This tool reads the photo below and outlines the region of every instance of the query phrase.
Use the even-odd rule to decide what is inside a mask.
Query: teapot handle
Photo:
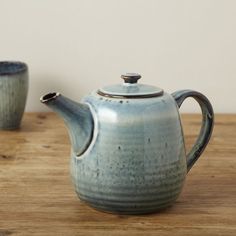
[[[182,90],[172,93],[172,94],[179,108],[182,104],[185,99],[189,97],[191,97],[195,99],[199,104],[201,108],[202,114],[202,124],[201,128],[200,133],[194,145],[190,151],[187,155],[187,171],[189,171],[200,156],[206,147],[208,143],[211,136],[214,124],[214,114],[212,106],[207,97],[200,93],[196,91],[190,90]]]

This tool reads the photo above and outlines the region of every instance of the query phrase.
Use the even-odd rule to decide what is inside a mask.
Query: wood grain
[[[216,115],[215,127],[211,141],[207,149],[188,175],[181,195],[174,206],[156,214],[137,216],[129,216],[115,215],[99,212],[87,206],[76,198],[69,176],[69,158],[70,146],[67,132],[63,122],[52,113],[29,113],[24,116],[22,127],[19,131],[0,131],[0,236],[15,235],[98,235],[121,235],[173,235],[177,236],[192,235],[236,235],[236,115]],[[183,115],[183,120],[186,144],[189,150],[198,133],[201,121],[200,115]]]

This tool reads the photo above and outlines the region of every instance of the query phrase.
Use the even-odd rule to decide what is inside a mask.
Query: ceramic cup
[[[27,97],[28,89],[28,65],[22,62],[8,61],[0,61],[0,129],[7,130],[13,130],[19,128],[21,122],[25,107]]]

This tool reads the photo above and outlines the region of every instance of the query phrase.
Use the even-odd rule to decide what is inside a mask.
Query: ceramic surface
[[[125,100],[98,97],[95,92],[93,95],[86,98],[82,101],[88,104],[96,117],[93,138],[91,144],[83,155],[78,157],[72,151],[71,168],[72,178],[77,193],[80,198],[95,207],[103,210],[126,214],[132,214],[152,212],[168,206],[177,198],[182,188],[186,172],[186,160],[183,136],[178,114],[174,100],[170,95],[166,94],[158,99],[154,98],[146,99],[123,99]]]
[[[203,151],[211,135],[213,120],[213,110],[205,96],[195,91],[179,91],[172,95],[164,92],[155,97],[141,98],[136,97],[124,98],[102,96],[96,91],[85,97],[80,103],[76,103],[61,95],[54,93],[48,94],[40,99],[65,119],[69,131],[72,145],[70,170],[74,186],[79,198],[93,207],[104,211],[122,214],[141,214],[155,212],[173,204],[180,194],[187,173]],[[203,112],[203,123],[201,132],[198,139],[191,152],[186,155],[182,128],[178,110],[184,99],[190,96],[194,97],[199,103]]]
[[[28,69],[26,64],[21,62],[11,62],[0,62],[0,129],[15,129],[19,128],[24,111],[27,97],[28,89]]]

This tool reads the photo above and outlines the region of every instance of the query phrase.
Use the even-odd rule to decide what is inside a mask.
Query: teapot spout
[[[82,155],[87,149],[91,142],[93,134],[94,123],[92,114],[90,109],[87,104],[79,103],[73,101],[68,98],[63,96],[59,93],[48,93],[40,98],[40,101],[46,105],[59,115],[64,121],[68,129],[70,138],[72,145],[72,149],[74,153],[78,156]]]

